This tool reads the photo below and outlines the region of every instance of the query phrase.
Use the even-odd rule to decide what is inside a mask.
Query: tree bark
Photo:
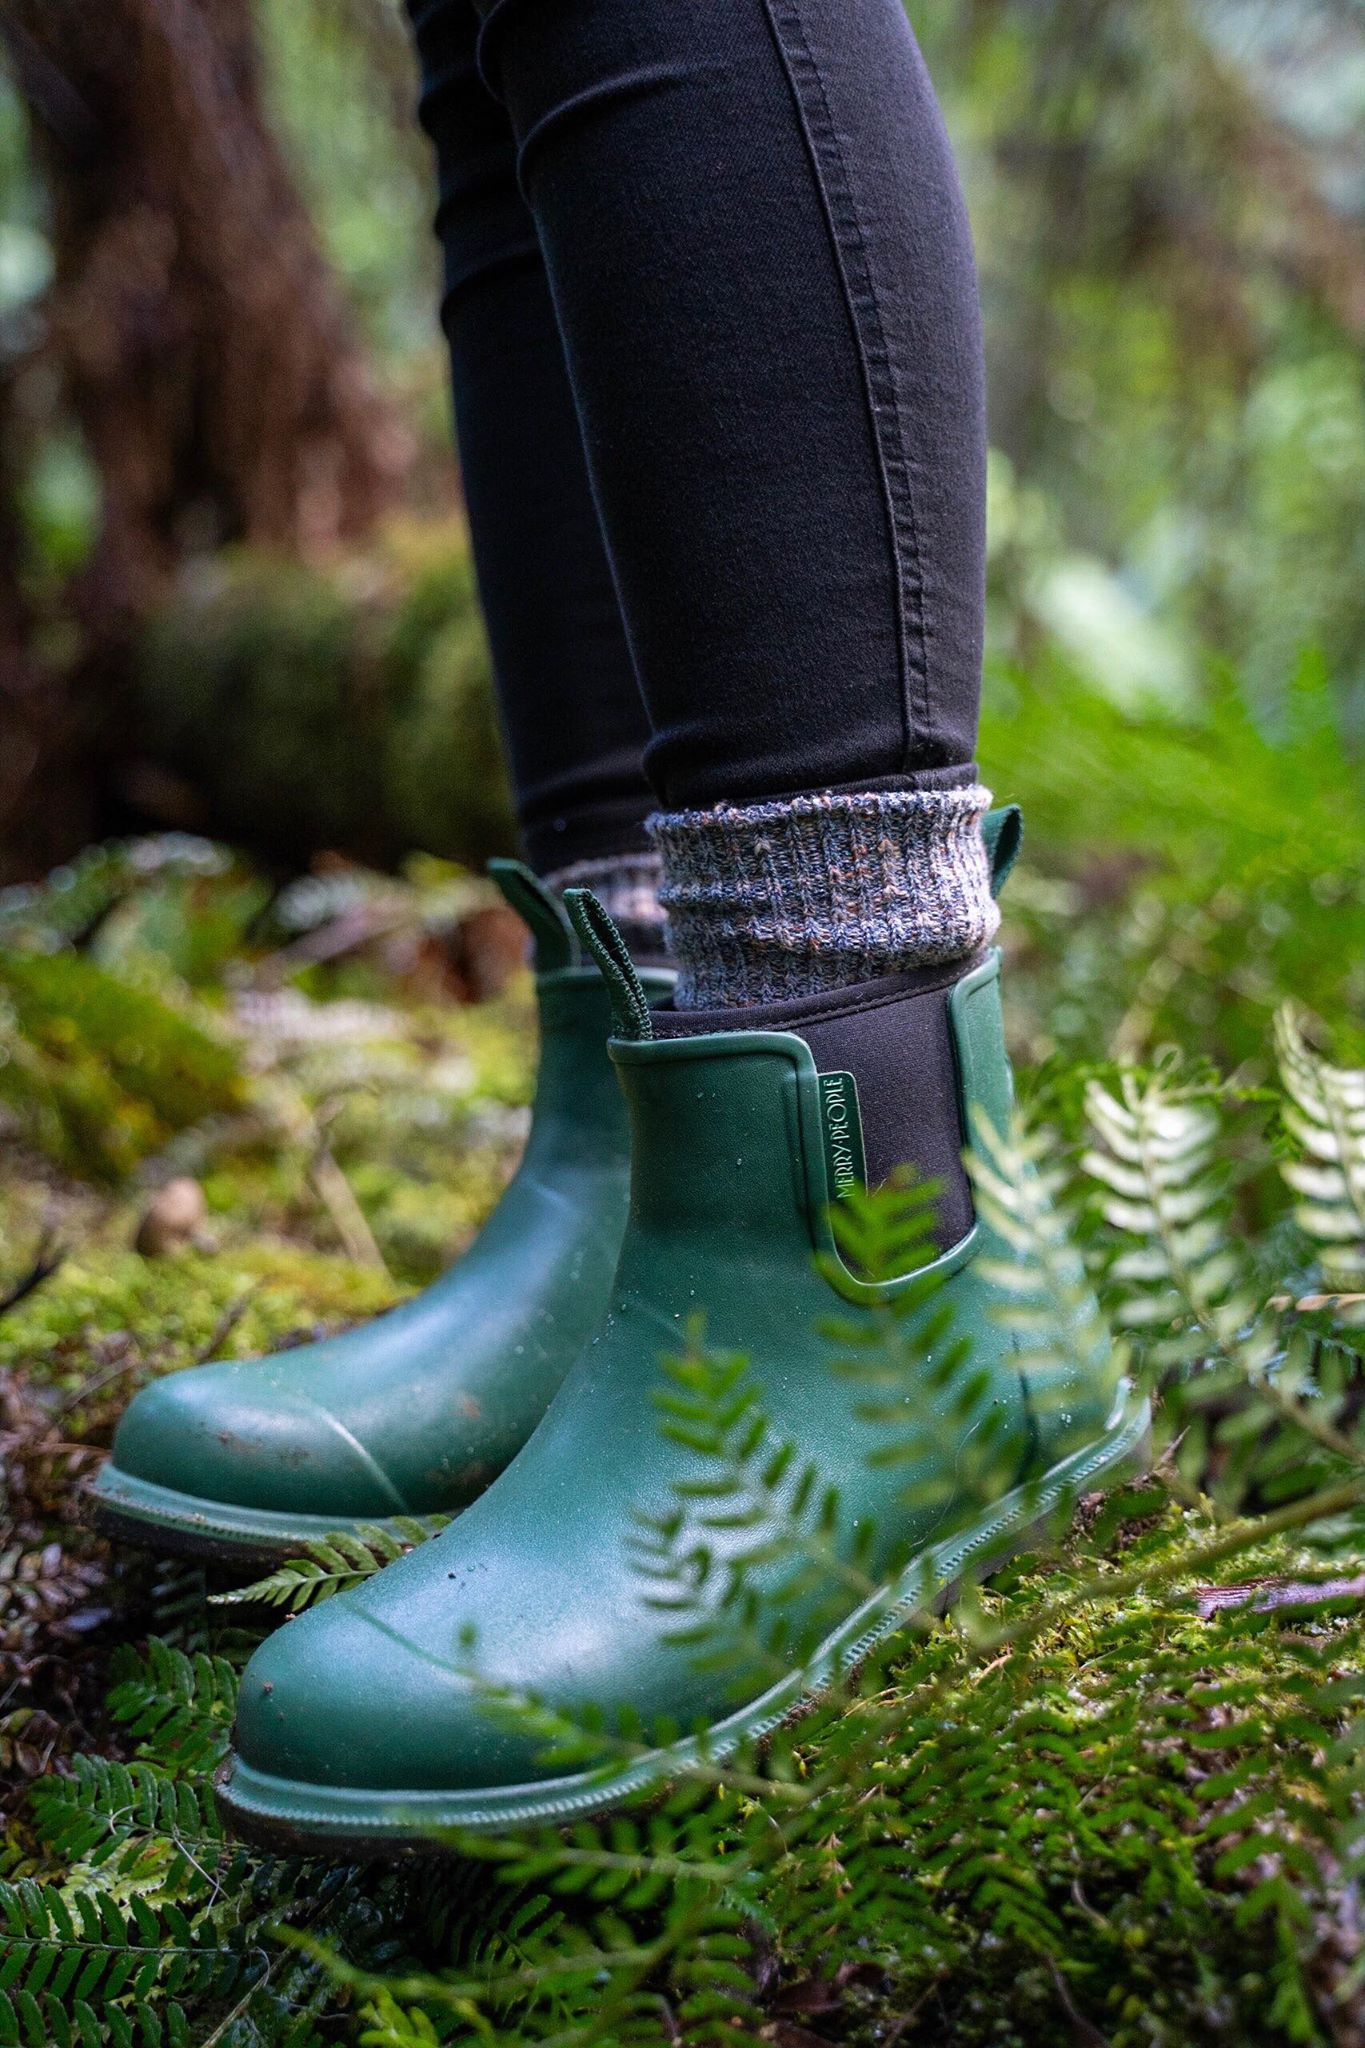
[[[25,582],[23,532],[17,509],[16,449],[21,438],[14,376],[0,370],[0,829],[4,835],[0,859],[0,881],[44,873],[92,833],[94,814],[90,777],[78,765],[89,752],[88,721],[79,692],[50,674],[34,648],[39,614]]]
[[[98,544],[68,599],[84,641],[75,669],[46,681],[47,695],[72,699],[97,719],[48,706],[51,735],[86,734],[88,777],[102,774],[94,752],[117,756],[121,691],[131,637],[186,557],[238,539],[307,559],[364,539],[394,500],[411,456],[406,437],[376,385],[309,216],[267,120],[248,0],[0,0],[0,31],[30,117],[35,156],[50,193],[55,268],[35,357],[79,426],[102,483],[103,505]],[[36,762],[22,789],[0,788],[0,832],[10,844],[26,840],[25,796],[51,785],[50,763]],[[1,749],[15,727],[13,689],[0,693]],[[91,822],[72,815],[72,844]]]

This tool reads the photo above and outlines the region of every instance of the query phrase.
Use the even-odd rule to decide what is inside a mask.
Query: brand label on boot
[[[829,1184],[835,1199],[844,1200],[866,1186],[866,1170],[860,1109],[855,1078],[850,1073],[835,1072],[818,1075],[826,1157]]]

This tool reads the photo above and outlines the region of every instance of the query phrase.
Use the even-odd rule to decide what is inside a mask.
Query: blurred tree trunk
[[[89,837],[95,824],[92,779],[80,766],[91,751],[77,693],[52,679],[35,646],[40,624],[23,577],[24,543],[13,457],[19,435],[15,377],[0,370],[0,833],[0,882],[44,871]]]
[[[364,538],[393,499],[409,458],[405,437],[377,389],[306,210],[266,118],[249,0],[0,0],[0,31],[31,121],[35,155],[50,192],[55,266],[37,355],[55,374],[100,475],[104,500],[99,542],[71,597],[86,649],[72,671],[46,685],[73,700],[37,721],[47,730],[117,749],[119,692],[130,636],[186,556],[237,538],[307,558]],[[24,842],[27,806],[49,807],[51,787],[68,779],[67,766],[35,758],[23,789],[0,788],[0,834]],[[0,749],[14,724],[15,690],[2,689]],[[0,639],[18,599],[0,590]]]

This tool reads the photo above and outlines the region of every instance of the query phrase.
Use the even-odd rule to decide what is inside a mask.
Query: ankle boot
[[[260,1360],[215,1363],[171,1375],[141,1390],[125,1414],[94,1492],[98,1520],[122,1536],[171,1552],[254,1561],[293,1555],[306,1540],[368,1523],[461,1510],[495,1478],[531,1433],[605,1306],[626,1218],[630,1150],[623,1102],[603,1046],[611,1013],[599,970],[581,963],[577,942],[558,900],[517,863],[495,862],[491,868],[504,896],[532,927],[540,1035],[539,1073],[530,1136],[519,1168],[475,1243],[445,1275],[413,1300],[353,1331]],[[670,973],[643,975],[649,995],[661,1001],[673,985]]]
[[[956,971],[794,1007],[772,1027],[699,1029],[696,1014],[652,1015],[625,952],[589,903],[569,898],[613,988],[613,1057],[629,1107],[633,1149],[630,1217],[607,1315],[521,1455],[460,1521],[350,1593],[299,1617],[258,1649],[242,1679],[234,1753],[218,1794],[230,1825],[253,1839],[289,1849],[415,1841],[426,1829],[544,1824],[597,1811],[676,1774],[699,1749],[712,1760],[774,1726],[960,1577],[1008,1553],[1059,1500],[1106,1483],[1141,1454],[1148,1419],[1100,1355],[1039,1394],[1006,1327],[988,1263],[1011,1255],[974,1215],[957,1156],[965,1137],[1007,1122],[1011,1094],[994,951]],[[695,1408],[696,1374],[660,1372],[701,1312],[708,1348],[747,1359],[767,1431],[750,1455],[768,1476],[729,1518],[730,1495],[703,1533],[716,1567],[689,1593],[724,1633],[726,1557],[781,1536],[804,1484],[838,1491],[838,1531],[875,1591],[846,1590],[835,1573],[799,1572],[784,1606],[785,1650],[735,1698],[735,1666],[674,1641],[657,1596],[683,1579],[715,1467],[700,1450],[726,1423]],[[831,1219],[849,1175],[898,1153],[949,1183],[936,1258],[899,1279],[869,1281],[847,1265]],[[535,1724],[490,1710],[489,1686],[575,1719],[599,1709],[636,1738],[628,1764],[581,1772],[554,1763]],[[869,1415],[869,1389],[831,1363],[877,1341],[890,1304],[904,1313],[900,1379],[879,1400],[900,1414],[901,1459],[887,1460],[887,1425]],[[752,1585],[794,1580],[789,1555],[753,1565]]]

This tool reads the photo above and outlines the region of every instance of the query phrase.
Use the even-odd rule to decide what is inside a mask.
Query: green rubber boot
[[[620,1089],[602,1047],[611,1014],[599,971],[582,961],[573,932],[557,900],[517,863],[495,862],[493,877],[533,931],[540,1035],[539,1075],[529,1140],[519,1168],[474,1245],[444,1276],[417,1297],[355,1331],[255,1361],[214,1363],[168,1376],[141,1390],[128,1409],[93,1491],[98,1522],[120,1535],[170,1552],[255,1562],[294,1555],[303,1541],[364,1524],[461,1510],[492,1481],[528,1438],[605,1307],[626,1219],[630,1144]],[[643,977],[656,1001],[671,990],[672,976],[660,972]]]
[[[519,1458],[458,1522],[355,1590],[295,1619],[258,1649],[242,1678],[235,1743],[218,1789],[228,1823],[247,1837],[289,1850],[411,1843],[428,1830],[548,1823],[609,1808],[628,1793],[668,1781],[702,1738],[712,1759],[775,1725],[965,1572],[1008,1554],[1071,1489],[1090,1491],[1127,1469],[1145,1445],[1147,1412],[1114,1382],[1107,1356],[1042,1390],[1022,1365],[984,1264],[1010,1255],[978,1220],[920,1271],[874,1286],[843,1264],[830,1220],[849,1148],[848,1075],[821,1075],[808,1039],[795,1031],[732,1029],[686,1036],[687,1014],[651,1013],[601,907],[571,891],[570,906],[614,987],[613,1059],[629,1104],[633,1146],[631,1212],[608,1314]],[[670,1643],[639,1557],[643,1512],[667,1553],[686,1559],[699,1488],[714,1473],[687,1427],[660,1427],[661,1355],[676,1354],[698,1310],[709,1348],[747,1357],[774,1445],[791,1447],[778,1495],[811,1463],[838,1493],[841,1530],[877,1530],[859,1565],[883,1583],[866,1599],[810,1574],[784,1613],[810,1648],[735,1700],[735,1668]],[[884,1010],[878,1029],[926,1032],[940,1018],[965,1129],[1004,1126],[1012,1093],[1001,1023],[998,955],[990,952],[954,980],[920,983]],[[555,1767],[533,1727],[489,1710],[484,1684],[566,1711],[625,1709],[635,1728],[685,1731],[604,1775]],[[915,1439],[910,1464],[871,1460],[888,1433],[867,1415],[869,1388],[831,1370],[830,1317],[843,1319],[842,1356],[898,1294],[913,1318],[908,1384],[895,1390]],[[706,1535],[714,1553],[763,1538],[763,1489],[749,1527]],[[972,1477],[1007,1458],[1008,1470],[979,1495]],[[899,1091],[914,1090],[919,1063],[900,1069]]]

